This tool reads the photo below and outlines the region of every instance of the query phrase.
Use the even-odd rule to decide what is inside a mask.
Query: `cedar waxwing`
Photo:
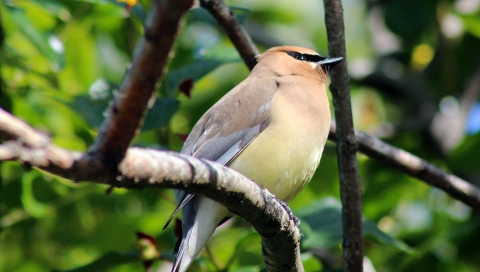
[[[289,46],[273,47],[257,57],[257,64],[246,79],[229,92],[204,114],[194,127],[185,142],[181,153],[216,162],[234,169],[254,181],[261,187],[267,189],[279,199],[287,202],[293,199],[310,180],[319,163],[329,131],[331,118],[326,89],[328,71],[343,58],[326,58],[311,50],[305,48]],[[178,210],[183,208],[182,222],[183,232],[177,256],[172,271],[184,272],[198,255],[218,225],[233,215],[225,207],[203,196],[178,190],[177,197],[179,204],[169,221]]]

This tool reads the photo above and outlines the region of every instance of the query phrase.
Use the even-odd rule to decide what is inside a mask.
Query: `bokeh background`
[[[480,103],[480,0],[344,0],[348,64],[352,86],[352,98],[355,127],[420,157],[475,184],[480,186]],[[143,32],[142,26],[151,3],[145,0],[128,9],[125,3],[112,0],[5,0],[0,3],[0,106],[51,136],[56,145],[72,150],[85,151],[94,139],[108,103],[120,83],[135,46]],[[108,195],[106,186],[90,183],[76,183],[12,162],[0,163],[0,271],[143,271],[142,264],[138,257],[135,232],[140,231],[154,236],[163,257],[152,266],[157,271],[169,271],[171,251],[175,243],[174,224],[163,232],[164,223],[175,207],[173,195],[170,190],[135,190],[115,189]],[[359,154],[359,166],[362,184],[365,237],[366,271],[480,271],[480,217],[441,191]],[[157,93],[157,100],[133,145],[178,151],[182,147],[181,135],[187,133],[206,110],[223,95],[247,76],[249,72],[226,36],[206,11],[193,8],[183,22],[167,72]],[[342,271],[339,190],[335,146],[329,142],[313,180],[290,205],[302,221],[302,257],[307,271]],[[232,8],[261,51],[282,44],[310,47],[323,55],[328,54],[322,1],[296,0],[228,0],[227,4]],[[263,265],[259,236],[243,220],[236,218],[218,230],[192,271],[261,271]]]

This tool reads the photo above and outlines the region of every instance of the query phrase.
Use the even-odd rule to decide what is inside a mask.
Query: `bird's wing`
[[[204,115],[197,123],[192,130],[184,144],[181,153],[204,159],[214,161],[223,165],[227,165],[260,133],[269,125],[269,111],[271,101],[277,89],[277,83],[271,78],[261,78],[253,79],[251,78],[241,83],[227,94],[220,100],[208,111]],[[177,207],[165,224],[164,229],[165,229],[178,211],[195,196],[194,194],[179,190],[176,198],[180,200]]]
[[[270,104],[277,88],[274,80],[265,78],[245,80],[226,95],[209,110],[196,124],[186,141],[182,150],[182,154],[192,155],[196,157],[210,160],[221,164],[226,165],[237,155],[264,129],[268,126]]]
[[[254,78],[250,77],[232,90],[213,106],[197,123],[188,137],[182,150],[183,154],[192,155],[199,158],[206,159],[222,164],[227,165],[261,133],[270,123],[270,105],[279,86],[274,78]],[[184,191],[178,191],[177,196],[180,200],[179,207],[183,207],[183,231],[177,257],[171,271],[183,271],[196,257],[219,223],[228,215],[228,211],[221,205],[210,200]],[[200,214],[198,219],[196,214]]]

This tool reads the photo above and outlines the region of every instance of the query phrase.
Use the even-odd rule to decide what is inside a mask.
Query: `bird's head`
[[[294,46],[280,46],[278,47],[274,47],[263,53],[257,56],[258,65],[254,69],[261,70],[265,73],[265,72],[269,71],[280,76],[292,75],[313,74],[324,76],[328,75],[329,70],[340,62],[344,58],[340,57],[324,57],[312,50],[306,48]]]

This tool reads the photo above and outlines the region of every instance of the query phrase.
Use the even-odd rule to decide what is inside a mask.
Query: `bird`
[[[331,115],[326,89],[330,69],[341,61],[343,57],[324,57],[310,49],[294,46],[281,46],[272,48],[256,56],[257,63],[248,77],[225,95],[204,114],[195,125],[184,143],[181,153],[203,159],[213,161],[233,169],[257,183],[262,188],[267,188],[277,199],[287,202],[293,199],[311,179],[319,163],[330,130]],[[208,198],[178,189],[176,196],[179,204],[165,225],[164,230],[178,211],[182,209],[182,236],[179,240],[177,255],[172,268],[172,272],[184,272],[196,258],[214,232],[217,226],[233,216],[226,207]]]

